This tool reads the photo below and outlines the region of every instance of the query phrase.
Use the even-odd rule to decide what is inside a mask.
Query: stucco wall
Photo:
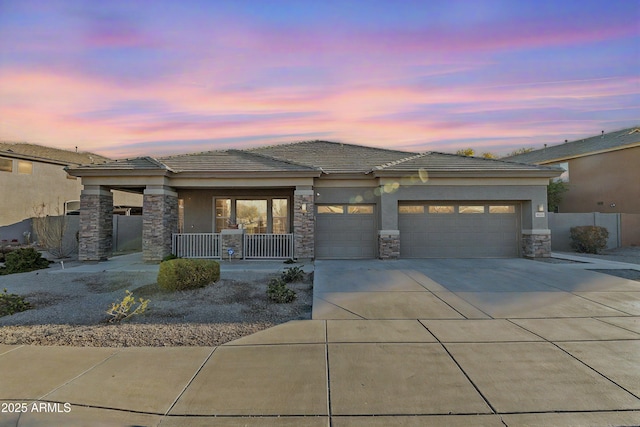
[[[640,154],[640,146],[627,149],[578,158],[569,161],[569,190],[565,195],[559,207],[559,212],[563,213],[578,212],[633,213],[640,214]]]
[[[34,208],[44,205],[45,214],[55,215],[64,214],[64,202],[68,200],[79,200],[82,187],[80,179],[68,179],[66,173],[61,165],[33,162],[32,174],[18,174],[18,160],[13,159],[13,172],[0,172],[0,200],[2,200],[2,209],[0,209],[0,225],[8,225],[20,222],[25,219],[34,216]]]
[[[620,226],[620,218],[618,214],[586,213],[549,213],[549,227],[552,233],[552,250],[557,251],[574,251],[571,247],[570,228],[577,226],[598,226],[605,227],[609,233],[607,244],[607,249],[619,247],[620,238],[619,234]]]

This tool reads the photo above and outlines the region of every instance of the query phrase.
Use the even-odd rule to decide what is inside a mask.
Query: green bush
[[[220,279],[220,266],[218,262],[212,260],[196,259],[183,259],[179,258],[161,262],[157,280],[160,288],[168,291],[185,290],[203,287]]]
[[[290,303],[296,299],[296,295],[295,291],[287,287],[285,282],[279,278],[273,278],[269,283],[267,287],[267,295],[269,299],[277,303]]]
[[[281,273],[281,278],[285,283],[289,283],[293,282],[300,281],[304,278],[304,272],[301,265],[300,267],[296,266],[297,267],[291,267],[286,269]]]
[[[602,250],[606,248],[608,236],[609,234],[606,228],[598,226],[579,226],[570,228],[571,246],[576,252],[597,254]]]
[[[8,294],[6,288],[0,295],[0,317],[8,315],[12,315],[15,313],[25,311],[31,308],[31,304],[24,300],[22,296],[15,294]]]
[[[9,274],[27,272],[45,268],[48,268],[50,262],[43,258],[42,258],[41,254],[33,248],[20,248],[5,255],[5,266],[0,273],[1,274]]]

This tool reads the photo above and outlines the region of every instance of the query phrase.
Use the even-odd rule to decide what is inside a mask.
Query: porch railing
[[[244,257],[248,259],[272,259],[277,258],[286,259],[293,258],[293,242],[294,244],[293,234],[244,234]]]
[[[178,257],[189,258],[221,258],[221,235],[218,233],[181,233],[179,234],[173,234],[172,243],[172,253]]]

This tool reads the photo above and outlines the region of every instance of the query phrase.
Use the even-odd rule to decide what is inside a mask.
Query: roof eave
[[[429,177],[446,178],[536,178],[552,178],[560,176],[563,172],[562,170],[528,170],[516,171],[512,170],[506,171],[487,170],[489,171],[477,170],[472,171],[468,170],[459,170],[445,171],[441,170],[415,169],[417,170],[396,171],[382,170],[373,172],[373,177],[405,177],[411,175],[417,175],[426,172]]]
[[[68,167],[64,170],[70,175],[76,177],[95,177],[102,176],[106,177],[127,176],[168,176],[172,174],[171,172],[165,169],[106,169],[97,167],[85,168],[82,167],[78,168],[70,168]]]
[[[546,160],[541,160],[531,163],[534,164],[539,164],[541,165],[567,161],[573,159],[585,157],[617,151],[638,147],[640,147],[640,142],[629,144],[623,146],[619,146],[580,154],[573,155],[554,158]]]
[[[313,170],[307,171],[246,171],[176,171],[173,175],[174,177],[185,178],[292,178],[296,177],[309,178],[315,178],[320,176],[322,172]]]

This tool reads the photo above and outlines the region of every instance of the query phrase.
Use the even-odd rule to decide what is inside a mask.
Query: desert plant
[[[150,300],[143,300],[141,297],[137,302],[131,291],[127,290],[125,292],[125,296],[121,302],[112,303],[111,308],[105,312],[112,317],[109,320],[110,323],[119,322],[127,319],[134,315],[140,314],[144,313]]]
[[[40,246],[52,255],[58,258],[63,258],[68,256],[76,251],[78,246],[78,239],[68,238],[67,233],[69,226],[69,216],[61,215],[58,208],[54,216],[49,215],[47,206],[44,203],[34,207],[34,215],[32,224],[34,233],[37,237]]]
[[[160,288],[170,291],[193,289],[205,286],[220,279],[220,266],[218,262],[212,260],[196,259],[183,259],[179,258],[161,262],[157,280]]]
[[[0,295],[0,317],[8,315],[12,315],[15,313],[25,311],[31,308],[31,304],[25,300],[22,296],[15,294],[11,294],[7,293],[6,287]]]
[[[0,274],[9,274],[27,272],[45,268],[48,268],[49,263],[46,259],[42,258],[41,254],[33,248],[21,248],[5,254],[5,267],[0,270]]]
[[[295,300],[297,295],[295,291],[287,287],[286,283],[282,279],[278,278],[274,278],[268,283],[267,290],[267,295],[269,299],[277,303],[289,303]]]
[[[291,267],[284,270],[281,275],[281,279],[286,283],[296,282],[297,281],[301,281],[304,277],[304,272],[302,269],[303,266],[294,266],[296,267]]]
[[[571,246],[576,252],[597,254],[602,250],[606,248],[608,236],[609,234],[606,228],[598,226],[579,226],[570,228]]]

